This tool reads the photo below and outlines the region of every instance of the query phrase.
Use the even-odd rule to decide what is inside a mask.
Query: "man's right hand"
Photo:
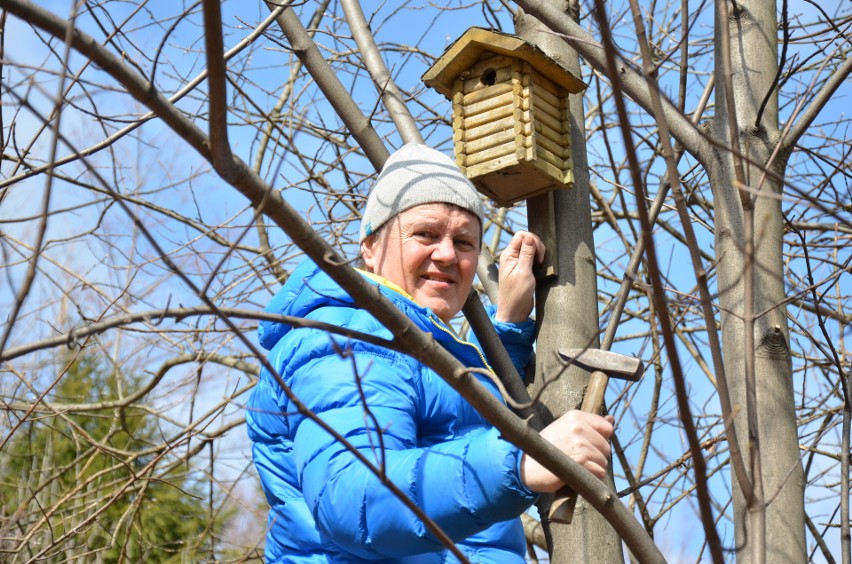
[[[604,478],[611,450],[609,440],[614,430],[614,420],[612,416],[604,417],[594,414],[573,410],[568,412],[542,430],[541,436],[547,440],[600,479]],[[521,480],[532,491],[542,493],[553,493],[565,486],[562,481],[534,459],[525,453],[522,458],[520,468]]]

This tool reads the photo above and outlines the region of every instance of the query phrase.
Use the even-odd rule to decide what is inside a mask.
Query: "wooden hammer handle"
[[[599,413],[603,406],[604,396],[609,378],[603,371],[593,371],[581,407],[581,411],[592,413]],[[551,522],[568,524],[572,521],[577,498],[577,493],[567,486],[557,492],[551,506],[549,518]]]

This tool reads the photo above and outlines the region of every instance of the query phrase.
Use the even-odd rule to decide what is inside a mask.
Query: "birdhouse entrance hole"
[[[486,86],[494,86],[496,79],[496,72],[493,68],[488,68],[483,71],[481,78],[481,82]]]

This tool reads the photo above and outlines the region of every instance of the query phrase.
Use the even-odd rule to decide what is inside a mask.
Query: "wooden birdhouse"
[[[479,28],[471,28],[452,44],[422,77],[423,81],[451,100],[453,111],[454,146],[457,164],[480,191],[503,206],[573,184],[568,96],[586,89],[585,84],[533,45],[515,36]]]

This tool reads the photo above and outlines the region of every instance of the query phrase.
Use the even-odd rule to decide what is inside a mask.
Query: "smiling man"
[[[268,360],[303,404],[370,460],[450,537],[471,562],[522,564],[526,546],[520,517],[540,492],[554,492],[563,485],[559,479],[505,440],[463,398],[430,369],[410,357],[371,344],[334,337],[318,330],[262,321],[259,329],[260,343],[271,351]],[[348,448],[328,434],[281,390],[275,377],[264,368],[250,399],[247,420],[256,465],[270,508],[266,550],[267,562],[393,562],[425,564],[454,561],[447,550]],[[405,145],[388,159],[370,194],[361,224],[361,252],[367,276],[420,329],[429,333],[465,366],[489,370],[478,345],[462,340],[449,324],[461,309],[472,287],[482,236],[483,211],[479,195],[450,158],[423,145]],[[545,254],[541,241],[531,233],[516,232],[500,259],[500,298],[492,322],[517,368],[521,371],[531,355],[534,327],[529,317],[533,304],[533,263]],[[298,267],[265,311],[318,320],[392,340],[393,335],[309,261]],[[612,420],[573,410],[546,428],[541,434],[600,478],[608,462]],[[477,373],[480,382],[499,397],[492,379]]]
[[[478,218],[464,209],[448,204],[422,204],[402,212],[383,229],[365,240],[362,245],[362,257],[368,270],[395,283],[418,303],[430,309],[447,324],[463,306],[473,282],[480,246],[480,226]]]

